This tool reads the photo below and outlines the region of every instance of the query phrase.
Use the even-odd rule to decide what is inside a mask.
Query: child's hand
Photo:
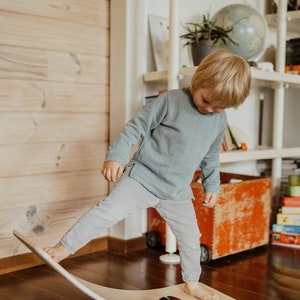
[[[207,193],[204,201],[203,202],[202,200],[203,206],[210,208],[214,207],[216,203],[218,196],[218,194],[214,193]]]
[[[118,178],[122,175],[124,167],[119,163],[114,161],[105,161],[101,169],[101,172],[105,179],[111,182],[116,182]]]

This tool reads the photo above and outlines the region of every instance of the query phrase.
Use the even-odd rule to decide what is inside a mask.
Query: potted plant
[[[180,39],[186,40],[184,46],[191,45],[192,54],[194,65],[198,65],[203,58],[210,52],[215,50],[214,46],[215,47],[220,47],[225,46],[229,43],[234,43],[232,44],[239,45],[230,37],[229,33],[233,30],[233,26],[223,27],[217,25],[217,21],[210,19],[209,13],[206,15],[202,15],[202,22],[188,22],[183,26],[187,33],[180,35]]]

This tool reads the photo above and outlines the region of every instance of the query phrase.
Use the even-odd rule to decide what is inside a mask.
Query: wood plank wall
[[[0,166],[0,259],[28,252],[12,235],[12,230],[16,229],[28,235],[35,235],[38,242],[54,244],[79,216],[108,192],[108,184],[98,173],[108,146],[109,80],[109,0],[42,0],[1,0],[0,7]]]

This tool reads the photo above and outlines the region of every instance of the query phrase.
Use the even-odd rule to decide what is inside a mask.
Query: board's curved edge
[[[135,300],[157,300],[162,297],[172,295],[186,300],[196,299],[186,294],[183,289],[184,283],[167,287],[147,290],[130,290],[116,289],[103,286],[84,280],[70,273],[48,255],[41,247],[36,245],[32,240],[32,239],[23,235],[14,229],[13,234],[17,238],[34,253],[37,255],[67,280],[85,294],[95,300],[107,300],[111,299],[116,300],[122,300],[126,299]],[[234,299],[212,288],[201,283],[200,284],[205,288],[215,292],[220,296],[220,300],[234,300]]]
[[[66,279],[84,293],[89,296],[95,300],[105,300],[105,298],[103,298],[90,289],[84,284],[65,269],[58,263],[54,260],[44,251],[39,246],[35,245],[33,241],[32,242],[30,238],[26,237],[20,233],[14,229],[13,233],[15,237],[16,237],[34,253],[36,254],[49,265]]]

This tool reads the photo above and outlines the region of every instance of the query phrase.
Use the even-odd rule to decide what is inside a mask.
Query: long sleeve
[[[225,130],[225,125],[224,128],[217,137],[215,141],[211,146],[205,157],[203,159],[201,163],[200,167],[202,171],[202,184],[205,192],[207,193],[208,192],[219,193],[220,189],[220,165],[219,156],[221,144],[222,143]]]
[[[161,123],[167,111],[167,103],[165,95],[161,95],[157,100],[148,106],[139,113],[132,119],[127,123],[119,135],[117,139],[110,148],[108,153],[106,157],[106,161],[111,160],[116,161],[124,165],[128,162],[128,155],[132,147],[139,142],[140,139],[146,139],[150,137],[151,131]]]

